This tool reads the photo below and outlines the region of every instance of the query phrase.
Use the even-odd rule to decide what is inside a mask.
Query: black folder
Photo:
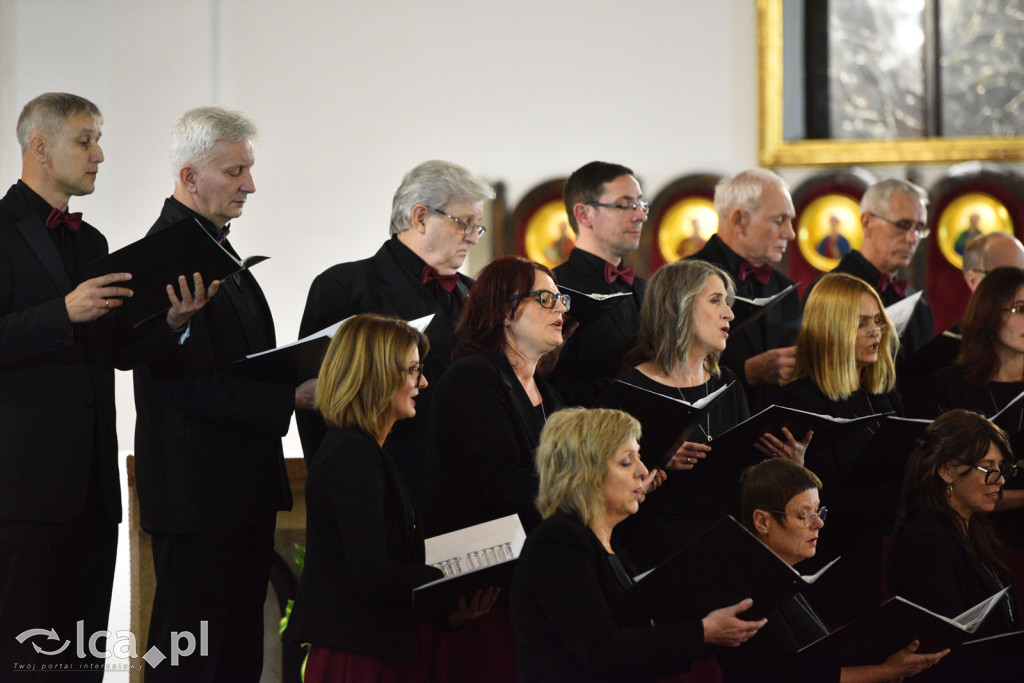
[[[913,639],[921,642],[917,652],[924,654],[937,652],[968,641],[985,618],[1005,596],[1008,589],[1004,589],[953,619],[938,615],[897,595],[851,623],[800,649],[798,653],[814,663],[839,666],[857,666],[883,663],[890,654],[906,647]]]
[[[730,334],[734,335],[741,330],[759,319],[771,308],[777,305],[791,293],[796,294],[796,288],[799,283],[794,283],[772,296],[759,299],[749,299],[736,296],[731,307],[735,316],[730,328]]]
[[[464,597],[468,602],[477,591],[499,586],[504,596],[508,595],[514,569],[526,537],[517,514],[501,518],[426,540],[428,561],[450,574],[418,587],[413,592],[414,611],[421,620],[439,623],[458,608],[458,600]],[[438,563],[431,559],[431,543],[446,537],[453,540]]]
[[[737,616],[744,619],[758,620],[768,615],[796,594],[814,582],[830,567],[831,562],[812,576],[802,576],[733,518],[726,517],[654,569],[637,577],[634,585],[626,590],[626,596],[646,614],[660,623],[672,623],[684,620],[702,618],[714,610],[735,604],[746,598],[753,598],[753,607]]]
[[[612,408],[624,411],[638,419],[643,427],[639,443],[641,455],[649,467],[663,468],[693,431],[708,409],[730,386],[725,385],[698,404],[692,404],[680,398],[674,398],[616,379],[597,402],[596,407]]]
[[[926,419],[908,418],[889,415],[883,418],[863,450],[863,454],[856,467],[849,472],[846,483],[851,488],[862,488],[887,483],[899,483],[903,481],[907,463],[918,442],[931,421]]]
[[[191,290],[193,283],[193,273],[199,272],[206,287],[214,280],[222,280],[236,272],[268,259],[263,256],[255,256],[239,261],[213,238],[194,217],[189,217],[162,230],[153,233],[116,251],[82,266],[81,271],[84,280],[111,273],[126,272],[132,274],[132,279],[117,285],[132,289],[134,294],[112,313],[134,326],[170,308],[165,286],[172,284],[178,292],[178,277],[184,274]]]
[[[331,340],[347,318],[299,340],[267,351],[249,355],[242,359],[232,362],[229,366],[230,370],[237,375],[263,382],[286,384],[297,386],[307,380],[317,377]],[[433,314],[408,322],[412,326],[423,333],[433,318]]]
[[[764,433],[770,433],[781,439],[783,426],[787,428],[797,440],[802,440],[808,431],[814,430],[814,439],[810,447],[814,448],[814,442],[828,443],[860,429],[871,426],[887,414],[882,413],[854,418],[838,418],[773,404],[723,433],[715,436],[709,443],[712,450],[702,467],[727,467],[740,469],[760,461],[766,457],[753,446]]]
[[[599,318],[603,315],[617,306],[624,300],[633,297],[633,292],[626,292],[610,294],[587,293],[560,285],[558,289],[562,293],[569,294],[571,299],[571,305],[568,317],[578,322],[581,327],[585,327]]]

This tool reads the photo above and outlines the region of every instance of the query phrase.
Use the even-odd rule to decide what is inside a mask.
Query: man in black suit
[[[275,346],[273,321],[265,297],[251,273],[245,269],[223,281],[220,294],[192,322],[189,344],[173,357],[135,372],[136,424],[136,472],[142,527],[151,533],[157,583],[148,642],[168,654],[174,633],[208,634],[206,655],[197,650],[177,662],[147,663],[147,681],[259,681],[262,669],[263,611],[272,557],[276,512],[292,505],[280,439],[288,430],[293,408],[311,406],[315,379],[297,387],[253,381],[234,376],[227,366],[234,360]],[[150,231],[150,235],[189,217],[196,220],[229,251],[237,256],[227,238],[229,221],[240,216],[246,199],[255,189],[252,176],[254,123],[240,114],[212,106],[186,111],[172,133],[171,155],[176,169],[175,188]]]
[[[391,238],[370,258],[334,265],[313,279],[298,334],[301,338],[358,313],[380,313],[408,320],[435,315],[426,331],[431,347],[425,361],[424,375],[430,385],[436,382],[451,362],[455,328],[473,280],[458,273],[469,251],[486,229],[478,223],[483,217],[484,201],[495,198],[494,191],[488,184],[459,165],[437,160],[424,162],[406,174],[394,195],[390,231]],[[424,504],[426,479],[425,438],[426,423],[432,391],[421,393],[416,417],[397,423],[386,444],[418,504]],[[310,463],[326,431],[322,418],[311,411],[299,411],[296,417],[306,462]]]
[[[634,346],[646,281],[636,276],[632,266],[622,267],[623,258],[637,250],[649,208],[633,171],[623,165],[594,161],[574,171],[565,184],[563,198],[570,225],[577,238],[567,261],[554,269],[558,285],[588,294],[630,293],[613,308],[592,321],[584,321],[565,343],[552,376],[552,381],[568,405],[592,406],[622,369],[624,356]]]
[[[782,260],[789,242],[796,238],[793,226],[795,211],[786,182],[771,171],[755,168],[720,181],[715,189],[714,202],[719,221],[717,231],[701,250],[689,257],[713,263],[727,271],[735,282],[737,295],[749,299],[768,297],[777,294],[793,283],[790,279],[771,266]],[[798,294],[794,290],[765,312],[761,318],[739,329],[742,320],[735,320],[721,362],[735,372],[746,385],[751,411],[756,412],[770,403],[774,387],[791,376],[795,367],[796,349],[794,345],[800,324],[802,311]]]
[[[927,195],[922,188],[906,180],[891,178],[876,182],[866,190],[861,200],[861,220],[863,240],[859,250],[851,250],[831,272],[844,273],[858,277],[874,287],[886,307],[897,303],[915,292],[905,279],[898,277],[899,271],[910,265],[919,243],[931,233],[927,226]],[[928,303],[922,297],[915,307],[907,328],[900,336],[901,347],[900,354],[901,365],[934,336],[934,320]],[[805,292],[805,300],[817,282]]]
[[[99,143],[103,115],[90,100],[64,93],[45,93],[26,104],[18,120],[17,133],[23,156],[22,178],[0,201],[0,638],[0,680],[27,680],[33,674],[13,673],[17,667],[60,666],[53,679],[102,680],[105,659],[91,653],[105,650],[104,638],[97,639],[95,651],[83,642],[84,659],[77,657],[76,622],[81,621],[85,640],[107,627],[121,509],[115,424],[114,367],[126,368],[160,353],[172,352],[190,316],[208,298],[199,280],[195,299],[181,278],[183,301],[171,294],[168,314],[134,330],[119,328],[114,316],[107,316],[132,291],[122,285],[132,276],[118,272],[82,281],[78,268],[108,253],[106,238],[77,214],[67,212],[70,197],[92,194],[103,153]],[[51,638],[19,635],[30,629],[53,629]]]

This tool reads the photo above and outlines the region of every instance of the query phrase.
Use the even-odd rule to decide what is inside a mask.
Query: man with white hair
[[[728,272],[735,280],[738,296],[751,299],[773,296],[792,284],[791,280],[772,266],[781,261],[790,242],[795,238],[793,223],[795,212],[788,188],[784,180],[770,171],[754,168],[720,181],[715,189],[714,203],[719,219],[717,232],[701,250],[689,257],[714,263]],[[774,388],[792,375],[795,365],[795,341],[801,319],[801,304],[795,290],[765,312],[764,316],[730,336],[721,362],[732,369],[745,382],[752,411],[767,407]]]
[[[192,322],[190,342],[178,355],[135,372],[136,422],[136,476],[142,527],[151,533],[156,586],[148,643],[166,655],[183,633],[207,636],[207,652],[195,651],[175,662],[147,662],[146,682],[163,681],[260,681],[263,659],[263,611],[273,553],[273,540],[277,511],[292,507],[280,438],[287,433],[294,407],[311,407],[315,380],[295,386],[252,381],[233,375],[227,366],[234,360],[275,346],[274,326],[268,303],[250,270],[243,270],[222,282],[222,291]],[[241,216],[247,197],[255,191],[253,178],[255,125],[243,115],[216,107],[202,107],[185,112],[172,132],[171,153],[175,187],[149,234],[157,232],[191,217],[237,258],[228,237],[228,222]]]
[[[866,190],[861,200],[861,221],[863,240],[859,250],[851,250],[832,271],[856,276],[876,289],[885,307],[893,305],[915,292],[906,279],[899,277],[899,271],[909,266],[920,243],[930,232],[927,226],[927,195],[922,188],[906,180],[891,178],[876,182]],[[934,336],[934,320],[928,303],[922,298],[916,305],[907,327],[900,337],[901,346],[899,357],[901,365]],[[805,293],[805,299],[817,281]]]
[[[455,342],[454,331],[473,280],[457,272],[486,229],[480,222],[484,214],[484,203],[496,196],[491,186],[462,166],[447,161],[431,160],[417,166],[405,175],[393,198],[389,238],[371,258],[334,265],[316,277],[310,287],[299,331],[300,338],[318,331],[341,320],[360,313],[380,313],[408,320],[435,315],[426,332],[432,347],[424,362],[424,375],[429,384],[436,382],[450,363]],[[416,416],[396,424],[388,440],[388,448],[418,503],[423,503],[426,492],[425,428],[432,392],[428,391],[419,395]],[[326,431],[323,420],[313,411],[300,411],[296,417],[305,458],[309,465]]]
[[[169,312],[131,331],[109,315],[130,294],[128,273],[112,273],[82,281],[79,267],[107,254],[107,240],[78,213],[68,213],[70,197],[92,194],[104,154],[99,144],[103,118],[95,103],[68,93],[44,93],[25,105],[16,124],[22,155],[22,177],[0,201],[0,475],[0,679],[101,680],[106,660],[91,653],[104,651],[121,509],[115,424],[114,367],[125,368],[160,354],[173,352],[191,315],[208,299],[200,280],[194,299],[182,278],[178,278],[182,299],[169,292]],[[79,629],[90,644],[68,646]],[[50,631],[48,639],[31,635],[36,628]]]

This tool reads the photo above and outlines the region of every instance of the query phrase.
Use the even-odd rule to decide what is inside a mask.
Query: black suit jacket
[[[307,512],[307,544],[305,564],[299,589],[284,639],[369,656],[400,667],[411,662],[417,644],[412,598],[413,588],[442,577],[442,571],[424,564],[424,539],[411,501],[394,462],[372,437],[362,431],[330,429],[310,467],[306,490]]]
[[[531,531],[515,568],[511,590],[511,613],[516,640],[519,681],[637,681],[654,679],[687,669],[691,662],[710,656],[710,649],[703,643],[703,627],[699,620],[656,626],[624,597],[632,567],[627,560],[615,569],[611,557],[591,530],[576,519],[565,516],[553,516]]]
[[[751,386],[746,384],[745,361],[768,350],[795,345],[802,317],[802,306],[798,295],[795,290],[764,313],[761,319],[730,335],[727,346],[720,359],[720,363],[732,369],[745,384],[751,411],[755,413],[774,402],[778,394],[778,387],[759,385]],[[763,285],[752,276],[744,280],[739,280],[739,271],[744,259],[730,249],[716,234],[711,237],[703,248],[687,258],[705,261],[721,267],[734,279],[737,295],[747,298],[760,298],[776,294],[792,284],[790,279],[774,268],[768,283]]]
[[[170,349],[177,338],[160,318],[134,332],[118,328],[116,318],[110,314],[90,323],[71,324],[64,299],[78,284],[67,273],[59,252],[39,216],[26,197],[27,187],[13,186],[0,202],[0,473],[0,519],[65,522],[82,512],[90,485],[99,491],[104,517],[115,523],[121,520],[115,421],[114,367],[126,368],[145,358],[149,350]],[[92,226],[84,222],[78,232],[70,233],[79,266],[107,254],[107,240]]]
[[[437,384],[429,424],[431,437],[431,497],[427,520],[428,535],[435,535],[517,513],[527,531],[541,519],[534,504],[539,484],[534,458],[545,416],[563,407],[560,397],[542,378],[535,378],[543,398],[543,415],[534,407],[503,353],[491,352],[467,356],[454,362]]]
[[[169,357],[134,373],[136,409],[136,472],[142,527],[150,532],[193,533],[273,522],[277,510],[291,507],[291,492],[285,470],[280,438],[287,432],[294,403],[294,387],[253,381],[229,375],[228,364],[249,354],[275,346],[272,316],[262,292],[248,269],[226,279],[218,292],[191,321],[190,341]],[[190,215],[197,215],[170,198],[150,232],[159,231]]]
[[[378,313],[410,320],[434,314],[434,318],[426,331],[431,347],[425,361],[424,374],[429,384],[434,385],[450,363],[455,343],[454,332],[457,321],[444,312],[426,286],[400,265],[391,252],[390,243],[386,243],[370,258],[333,266],[316,277],[310,288],[299,332],[300,337],[313,333],[348,317],[361,313]],[[424,451],[427,443],[426,424],[434,389],[429,388],[417,398],[417,416],[397,423],[388,438],[388,450],[398,465],[418,502],[424,502],[426,479]],[[307,464],[315,453],[327,429],[319,415],[312,411],[297,411],[296,418],[303,449]],[[454,295],[465,302],[472,280],[461,275]]]
[[[623,369],[623,358],[634,345],[640,319],[640,313],[647,282],[637,276],[632,285],[632,295],[592,322],[577,329],[561,350],[558,362],[551,376],[551,380],[567,404],[589,407],[595,404],[608,386]],[[554,269],[558,284],[583,292],[607,294],[629,290],[627,286],[619,282],[609,284],[604,281],[602,259],[573,248],[567,261]]]

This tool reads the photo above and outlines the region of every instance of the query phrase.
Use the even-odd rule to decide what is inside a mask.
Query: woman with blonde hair
[[[618,380],[673,398],[693,403],[730,384],[725,394],[719,397],[667,466],[667,479],[648,499],[642,509],[619,528],[616,538],[642,569],[652,568],[726,515],[738,513],[738,469],[733,470],[721,463],[704,462],[715,457],[713,438],[750,416],[742,384],[730,369],[717,363],[729,336],[735,290],[731,277],[719,267],[700,260],[684,260],[665,265],[650,279],[642,308],[636,348],[625,360],[632,368],[619,375]],[[757,446],[764,454],[790,458],[801,463],[810,435],[801,443],[785,430],[781,439],[765,434]]]
[[[823,276],[807,299],[797,345],[796,365],[793,376],[783,387],[778,403],[794,408],[838,418],[852,418],[881,413],[904,414],[903,404],[896,387],[895,359],[900,341],[875,290],[863,280],[846,274],[833,273]],[[878,477],[880,483],[869,486],[853,485],[849,476],[857,470],[865,449],[877,425],[864,428],[844,440],[810,449],[805,465],[823,481],[826,503],[831,513],[831,532],[818,549],[817,561],[823,563],[842,555],[843,559],[829,570],[813,591],[823,615],[831,623],[846,623],[868,609],[875,607],[881,599],[881,559],[882,537],[892,526],[899,486],[897,477]]]
[[[424,543],[420,522],[401,475],[383,445],[395,422],[416,415],[415,398],[426,385],[421,363],[429,348],[426,336],[399,320],[365,313],[345,322],[332,340],[319,373],[315,405],[330,429],[318,450],[307,478],[307,548],[303,575],[284,639],[312,644],[306,668],[306,683],[354,681],[390,681],[426,679],[429,672],[422,653],[417,652],[412,590],[443,575],[440,570],[424,564]],[[478,595],[448,618],[454,626],[485,613],[497,596],[493,591]]]
[[[628,681],[651,680],[686,669],[690,663],[712,655],[709,645],[735,646],[749,639],[766,622],[741,620],[736,614],[751,607],[749,600],[713,611],[702,619],[656,626],[623,596],[637,571],[611,540],[615,525],[637,511],[651,477],[639,454],[640,423],[625,413],[617,410],[574,408],[560,411],[549,418],[542,432],[536,462],[540,478],[537,505],[544,520],[530,533],[517,564],[511,590],[511,608],[520,681]]]

